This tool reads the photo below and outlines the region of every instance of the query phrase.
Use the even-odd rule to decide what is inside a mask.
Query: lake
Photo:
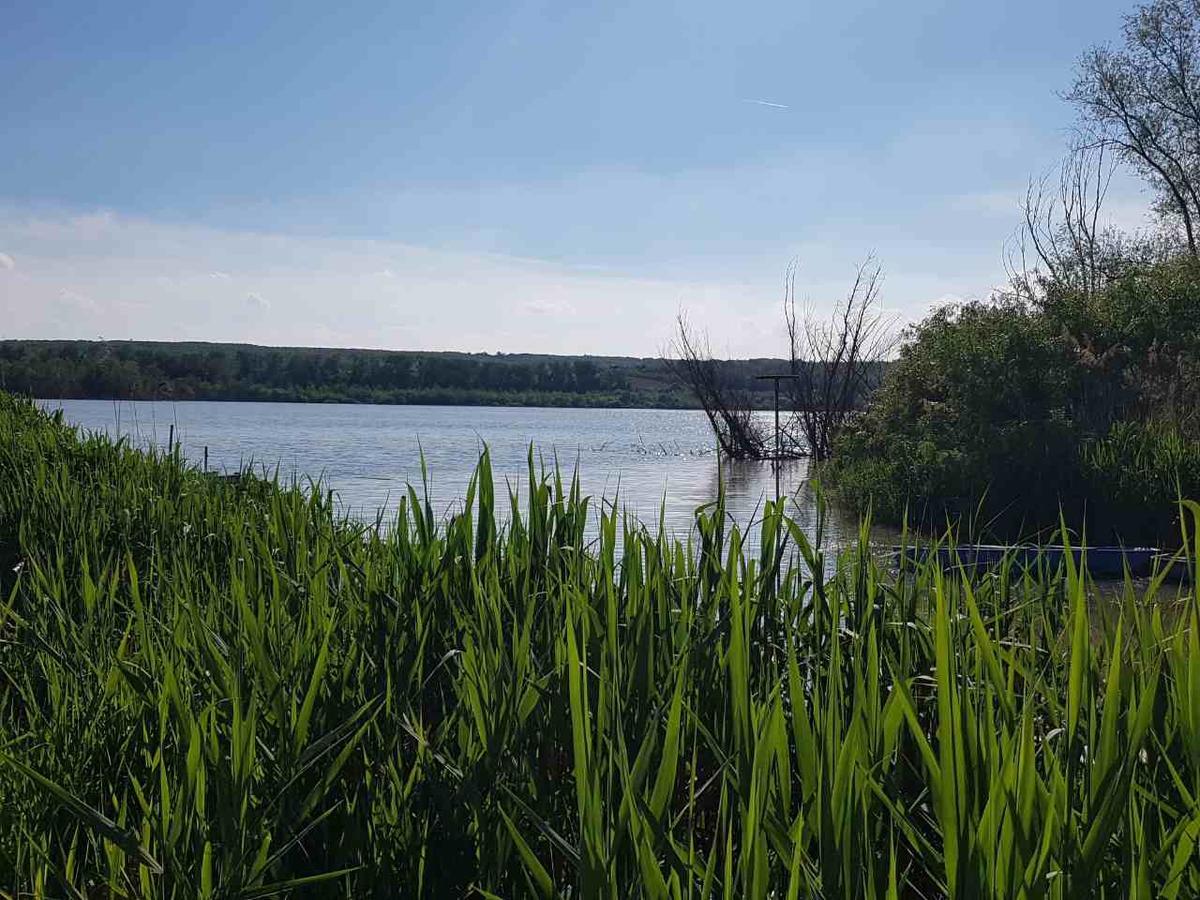
[[[60,400],[42,402],[49,409],[62,409],[67,420],[83,429],[128,437],[134,444],[166,446],[172,425],[186,458],[201,465],[207,446],[209,467],[232,472],[248,465],[278,469],[282,475],[320,479],[349,514],[373,520],[377,510],[392,508],[409,482],[420,488],[422,452],[429,472],[431,498],[438,513],[447,514],[460,508],[468,481],[485,443],[490,450],[498,493],[504,483],[525,484],[529,446],[548,467],[557,460],[567,476],[577,464],[584,493],[614,501],[649,524],[657,521],[661,509],[668,529],[683,537],[691,527],[695,508],[716,498],[720,471],[710,426],[700,410],[569,409],[496,407],[397,406],[287,403]],[[724,461],[720,466],[725,478],[728,511],[741,526],[753,522],[764,501],[774,496],[775,480],[770,463]],[[810,531],[815,525],[815,498],[807,479],[806,460],[783,465],[780,486],[792,499],[791,514]],[[830,539],[838,541],[838,522],[831,516]]]

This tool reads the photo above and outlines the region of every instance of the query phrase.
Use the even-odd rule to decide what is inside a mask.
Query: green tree
[[[1135,10],[1124,22],[1124,47],[1095,46],[1080,59],[1076,81],[1067,96],[1080,113],[1087,135],[1094,143],[1114,148],[1157,192],[1157,208],[1166,220],[1181,227],[1188,254],[1199,257],[1197,229],[1200,225],[1200,5],[1200,0],[1156,0]]]

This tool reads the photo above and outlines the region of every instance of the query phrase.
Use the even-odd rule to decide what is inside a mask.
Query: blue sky
[[[679,308],[710,329],[717,352],[760,355],[780,352],[779,285],[789,259],[799,260],[799,293],[819,309],[845,288],[859,259],[874,251],[886,269],[885,301],[904,320],[918,319],[937,303],[984,295],[1003,279],[1003,244],[1015,228],[1025,181],[1056,163],[1074,117],[1056,94],[1069,86],[1074,59],[1089,45],[1117,38],[1126,3],[1049,0],[1000,4],[921,1],[905,3],[267,3],[15,3],[0,33],[0,336],[195,339],[414,348],[652,354],[664,347]],[[1123,224],[1138,225],[1145,197],[1124,179],[1114,189],[1110,213]]]

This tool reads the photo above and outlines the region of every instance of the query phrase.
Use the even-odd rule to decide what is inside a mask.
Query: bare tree
[[[834,440],[878,384],[882,374],[882,362],[891,352],[897,339],[893,318],[884,312],[880,299],[882,269],[871,256],[859,266],[850,291],[837,303],[828,319],[817,318],[811,306],[805,309],[802,318],[797,315],[795,289],[796,264],[790,265],[785,276],[784,312],[789,343],[792,413],[789,427],[797,431],[809,454],[816,460],[828,459]]]
[[[1199,256],[1197,228],[1200,224],[1200,32],[1200,0],[1154,0],[1127,17],[1124,25],[1125,46],[1119,50],[1101,46],[1088,51],[1080,61],[1076,82],[1066,98],[1080,111],[1087,133],[1095,145],[1111,147],[1153,185],[1158,194],[1157,209],[1166,219],[1181,226],[1187,251],[1193,256]]]
[[[677,379],[694,394],[706,413],[722,452],[732,459],[762,459],[768,454],[769,442],[761,423],[755,416],[753,399],[749,393],[731,384],[726,371],[712,356],[707,334],[696,332],[682,311],[677,317],[677,330],[666,358],[669,367]]]
[[[1109,280],[1112,253],[1107,252],[1119,238],[1101,226],[1101,211],[1116,166],[1112,154],[1102,145],[1078,145],[1060,165],[1057,184],[1052,186],[1052,176],[1048,174],[1029,184],[1022,206],[1023,220],[1020,242],[1021,266],[1009,268],[1015,278],[1031,278],[1040,274],[1091,297]],[[1030,270],[1026,256],[1027,247],[1036,257],[1034,270]]]
[[[1104,221],[1103,206],[1118,162],[1108,145],[1076,141],[1054,176],[1053,172],[1031,181],[1021,204],[1022,222],[1014,240],[1006,246],[1005,262],[1012,294],[1020,300],[1044,307],[1049,295],[1069,293],[1087,302],[1116,279],[1168,257],[1174,244],[1161,233],[1125,232]]]
[[[795,289],[796,265],[792,262],[785,272],[783,309],[789,347],[787,400],[791,410],[780,428],[784,435],[783,456],[810,456],[818,461],[829,458],[837,434],[849,423],[882,378],[884,360],[889,356],[897,338],[893,318],[884,312],[880,299],[883,271],[871,256],[859,266],[852,287],[827,318],[819,317],[810,305],[798,314]],[[753,394],[732,384],[710,351],[707,336],[694,330],[682,312],[677,319],[677,332],[668,354],[668,364],[678,380],[695,395],[708,416],[722,452],[735,459],[767,459],[775,455],[772,439],[756,413]]]

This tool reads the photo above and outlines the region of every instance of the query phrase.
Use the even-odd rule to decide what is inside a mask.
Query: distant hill
[[[518,405],[586,407],[695,408],[695,399],[676,382],[663,359],[610,356],[572,356],[282,347],[196,342],[91,341],[7,341],[0,341],[0,388],[47,399],[71,398],[282,401],[404,404]],[[718,361],[726,376],[761,398],[763,409],[771,405],[770,386],[754,380],[755,375],[786,371],[787,360],[763,359]]]

